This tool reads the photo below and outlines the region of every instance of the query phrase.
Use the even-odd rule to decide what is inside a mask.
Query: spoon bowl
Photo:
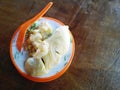
[[[42,17],[50,8],[53,4],[53,2],[49,2],[41,12],[36,15],[36,16],[22,24],[18,29],[19,31],[19,35],[18,36],[16,45],[18,50],[19,50],[20,53],[21,49],[21,48],[24,42],[25,35],[28,27],[32,25],[35,21]]]

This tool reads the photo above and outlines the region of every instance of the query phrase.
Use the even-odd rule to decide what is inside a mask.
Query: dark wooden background
[[[0,90],[15,90],[19,89],[24,90],[34,90],[32,89],[39,90],[94,90],[120,90],[120,1],[118,0],[52,0],[54,3],[53,7],[47,12],[45,16],[49,16],[60,20],[66,24],[70,26],[70,29],[75,39],[76,47],[75,55],[72,63],[70,67],[65,74],[58,79],[47,83],[36,83],[28,80],[22,77],[16,70],[11,61],[9,54],[9,46],[10,40],[13,34],[17,27],[23,23],[25,21],[31,18],[37,14],[50,0],[4,0],[0,0]]]

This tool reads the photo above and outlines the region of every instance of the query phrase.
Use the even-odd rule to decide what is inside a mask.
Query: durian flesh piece
[[[53,35],[49,38],[46,40],[45,41],[49,43],[49,50],[47,55],[43,56],[43,57],[45,64],[46,70],[49,70],[60,62],[61,58],[68,50],[70,43],[70,36],[68,28],[68,26],[62,26],[58,28],[57,29]]]

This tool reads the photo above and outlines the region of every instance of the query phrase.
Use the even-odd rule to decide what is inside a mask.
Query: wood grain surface
[[[66,24],[70,26],[70,29],[75,39],[76,46],[75,55],[72,63],[70,67],[67,71],[66,73],[56,80],[46,83],[36,83],[28,80],[22,77],[17,71],[13,65],[10,58],[9,53],[9,46],[10,40],[13,34],[13,33],[19,25],[20,25],[25,21],[31,18],[37,14],[50,0],[4,0],[0,0],[0,90],[15,90],[19,89],[24,90],[76,90],[120,90],[120,1],[118,0],[52,0],[54,3],[53,7],[47,12],[45,16],[47,16],[55,18],[60,20]]]

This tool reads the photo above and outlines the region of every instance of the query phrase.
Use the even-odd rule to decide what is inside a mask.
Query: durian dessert
[[[46,74],[50,72],[49,71],[61,62],[61,58],[67,53],[70,46],[70,35],[69,26],[65,25],[57,27],[56,30],[53,30],[52,26],[46,21],[44,21],[37,26],[34,24],[29,28],[27,33],[26,40],[25,48],[28,52],[29,57],[25,60],[24,65],[25,70],[29,75],[34,76],[41,76]]]

